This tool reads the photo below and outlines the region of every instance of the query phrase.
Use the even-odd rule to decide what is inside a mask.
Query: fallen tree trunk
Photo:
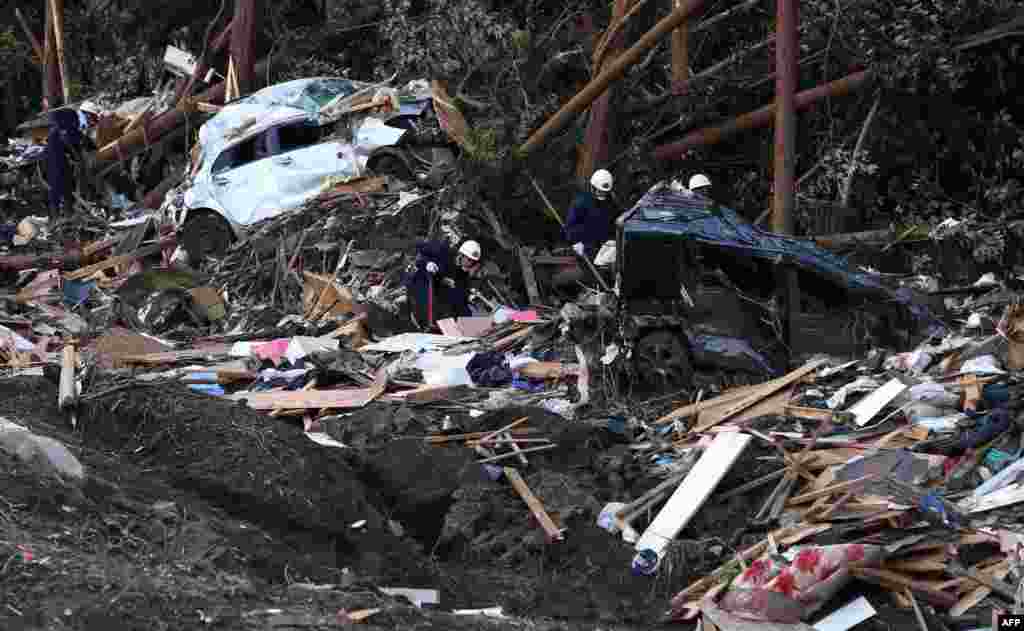
[[[722,125],[700,129],[689,133],[679,141],[657,147],[654,151],[654,157],[660,160],[679,159],[685,151],[696,147],[713,145],[740,132],[765,126],[774,120],[776,106],[774,102],[757,110],[742,115]],[[795,106],[797,110],[803,110],[825,98],[845,96],[861,88],[873,77],[870,71],[861,71],[823,85],[798,93],[795,98]]]
[[[662,38],[686,20],[691,14],[702,6],[704,0],[687,0],[682,5],[660,21],[628,50],[616,59],[555,114],[518,149],[521,154],[528,154],[543,145],[546,139],[563,128],[574,116],[585,109],[605,91],[611,83],[623,77],[628,69],[642,58],[647,50],[654,47]]]

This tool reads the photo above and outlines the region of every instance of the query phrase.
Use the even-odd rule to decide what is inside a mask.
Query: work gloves
[[[426,263],[426,271],[431,274],[436,274],[439,270],[439,266],[434,262],[431,261]]]
[[[578,242],[580,243],[575,243],[572,247],[573,251],[578,255],[582,257],[585,250],[583,242]]]

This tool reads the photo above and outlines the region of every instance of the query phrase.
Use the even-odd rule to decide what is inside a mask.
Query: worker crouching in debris
[[[592,262],[602,245],[613,237],[613,221],[617,214],[611,196],[613,188],[613,177],[607,170],[601,169],[594,172],[590,180],[590,190],[578,194],[569,210],[567,222],[564,228],[565,237],[571,244],[575,255]],[[553,284],[564,291],[587,277],[586,263],[580,260],[576,267],[563,270],[553,277]]]
[[[467,240],[455,252],[446,241],[434,241],[422,242],[417,245],[417,256],[415,267],[407,277],[406,282],[408,304],[413,322],[419,329],[432,330],[438,320],[453,317],[465,317],[471,315],[469,304],[469,281],[481,267],[482,249],[477,241]]]

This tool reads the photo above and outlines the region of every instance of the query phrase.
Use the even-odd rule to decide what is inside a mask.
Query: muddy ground
[[[630,573],[631,547],[595,526],[596,515],[605,502],[632,498],[657,482],[608,430],[566,421],[536,408],[508,408],[474,420],[453,415],[470,430],[498,428],[525,414],[561,447],[533,458],[523,476],[567,531],[564,542],[547,544],[528,511],[506,483],[489,480],[468,448],[431,446],[409,437],[422,436],[433,421],[430,410],[374,405],[352,416],[346,428],[326,428],[340,438],[362,437],[351,450],[324,448],[309,441],[295,422],[260,415],[244,407],[176,388],[146,387],[115,393],[86,405],[74,431],[56,407],[56,385],[40,377],[0,381],[0,414],[65,442],[87,467],[89,480],[79,489],[48,481],[12,462],[1,463],[0,629],[199,629],[330,628],[339,625],[339,610],[383,609],[364,623],[368,628],[461,629],[512,628],[619,629],[660,627],[670,597],[691,580],[718,566],[732,547],[759,538],[758,532],[740,536],[753,506],[760,505],[770,488],[723,503],[709,503],[686,529],[658,579],[638,578]],[[444,610],[501,606],[512,620],[498,621],[417,609],[377,592],[379,586],[440,588]],[[778,467],[759,458],[769,452],[752,448],[719,487],[726,490]],[[888,628],[876,619],[857,630]]]

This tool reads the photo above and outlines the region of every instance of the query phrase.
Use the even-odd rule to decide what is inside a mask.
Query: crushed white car
[[[455,148],[443,133],[423,133],[437,128],[431,86],[425,81],[414,81],[399,89],[340,78],[320,77],[296,80],[271,86],[224,106],[200,128],[196,154],[181,195],[174,206],[181,247],[191,261],[222,254],[249,226],[300,206],[337,181],[372,174],[386,174],[424,184],[439,184],[455,162]]]

